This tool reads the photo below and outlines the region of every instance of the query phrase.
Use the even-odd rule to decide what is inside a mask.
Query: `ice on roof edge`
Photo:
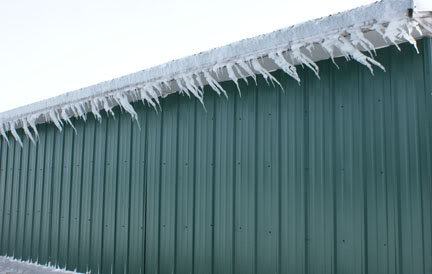
[[[430,16],[416,16],[409,18],[407,10],[413,7],[411,0],[384,0],[376,3],[331,16],[307,22],[257,37],[244,40],[219,48],[170,62],[162,65],[68,93],[43,101],[0,114],[0,132],[7,141],[7,131],[9,131],[19,143],[22,143],[16,128],[23,127],[25,134],[34,142],[37,138],[37,123],[52,122],[61,130],[65,123],[71,124],[70,116],[85,118],[88,112],[92,112],[100,120],[99,111],[103,109],[110,114],[112,106],[119,105],[137,119],[137,116],[130,102],[140,100],[156,108],[159,103],[159,97],[175,91],[195,96],[202,102],[204,84],[208,84],[219,94],[226,94],[218,82],[229,79],[237,82],[241,78],[261,74],[270,81],[278,81],[269,74],[269,68],[263,58],[274,67],[280,68],[296,80],[300,81],[294,65],[301,64],[306,65],[319,75],[319,69],[315,63],[315,47],[326,54],[325,58],[333,58],[340,55],[356,60],[369,68],[373,73],[373,65],[385,69],[373,59],[373,52],[377,46],[365,35],[369,32],[377,33],[386,44],[396,44],[407,41],[415,45],[415,36],[423,35],[423,31],[432,33],[432,24]]]

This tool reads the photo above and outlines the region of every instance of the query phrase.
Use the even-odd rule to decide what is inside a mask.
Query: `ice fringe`
[[[37,273],[35,274],[44,273],[54,273],[75,274],[79,273],[75,271],[68,271],[64,268],[61,268],[56,265],[52,265],[49,263],[45,265],[38,264],[38,261],[34,262],[29,260],[25,261],[13,257],[5,256],[0,256],[0,274],[5,273]],[[88,273],[90,274],[90,272],[85,272]]]
[[[373,65],[385,70],[383,66],[374,59],[375,49],[373,44],[365,37],[364,33],[373,30],[380,34],[383,39],[399,48],[398,44],[402,42],[409,42],[417,49],[416,41],[413,35],[414,29],[421,34],[424,31],[432,33],[432,18],[406,18],[388,22],[375,22],[364,25],[354,26],[340,30],[336,32],[294,42],[288,46],[271,49],[256,55],[243,56],[221,63],[213,64],[195,71],[180,74],[136,85],[119,90],[112,91],[98,96],[36,113],[10,121],[0,121],[0,133],[9,144],[7,134],[8,130],[22,147],[23,143],[15,128],[22,127],[26,136],[34,143],[39,139],[35,122],[42,117],[47,121],[53,122],[60,131],[66,123],[75,129],[71,121],[71,117],[86,119],[87,112],[91,112],[97,120],[101,120],[100,112],[102,108],[107,114],[115,115],[111,107],[118,105],[138,121],[138,116],[130,102],[141,100],[143,103],[147,103],[157,111],[160,106],[159,97],[163,96],[163,90],[178,91],[187,95],[196,97],[203,105],[204,85],[208,84],[218,95],[222,94],[228,97],[227,93],[219,83],[222,71],[226,71],[229,77],[236,85],[240,93],[239,79],[246,80],[250,75],[256,83],[256,75],[261,74],[267,82],[275,83],[282,87],[275,77],[263,66],[260,60],[264,58],[269,58],[281,69],[300,84],[301,80],[294,65],[303,65],[311,69],[319,78],[319,69],[317,65],[312,59],[312,48],[320,47],[326,52],[335,64],[334,59],[337,55],[342,55],[348,60],[353,59],[365,66],[373,73]],[[32,129],[33,133],[28,129]]]

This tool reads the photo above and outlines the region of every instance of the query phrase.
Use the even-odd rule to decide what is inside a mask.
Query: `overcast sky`
[[[75,0],[71,1],[53,0],[0,0],[0,112],[28,104],[140,70],[239,40],[280,29],[297,23],[364,5],[375,1],[367,0],[306,0],[300,1],[278,0],[157,0]]]

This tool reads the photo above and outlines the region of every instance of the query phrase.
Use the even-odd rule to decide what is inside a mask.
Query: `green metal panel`
[[[134,105],[139,117],[139,124],[117,108],[114,117],[104,116],[99,122],[89,113],[87,121],[73,120],[76,130],[66,126],[61,133],[51,124],[39,125],[39,140],[36,147],[25,138],[23,148],[10,138],[10,146],[3,139],[0,144],[0,250],[2,254],[94,273],[402,273],[432,273],[432,42],[427,39],[419,41],[420,55],[409,45],[402,45],[401,53],[394,48],[380,49],[377,58],[386,68],[388,72],[376,71],[374,77],[364,66],[337,58],[338,70],[329,60],[319,62],[321,80],[306,69],[299,68],[302,81],[301,86],[280,71],[273,73],[283,87],[268,85],[260,75],[255,83],[240,82],[241,97],[233,82],[222,83],[230,98],[222,98],[206,87],[205,110],[196,99],[176,94],[163,99],[161,113],[139,103]]]

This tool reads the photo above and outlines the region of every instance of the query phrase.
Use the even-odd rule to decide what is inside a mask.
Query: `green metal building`
[[[258,273],[401,273],[418,274],[432,273],[432,40],[426,37],[431,29],[431,12],[422,11],[410,1],[385,0],[368,6],[227,46],[42,102],[1,114],[0,119],[5,137],[0,143],[0,254],[93,273]],[[206,70],[205,64],[220,52],[227,61],[216,70]],[[150,90],[143,83],[175,72],[189,73],[194,68],[194,73],[163,79]],[[377,51],[370,56],[367,52],[369,45],[356,43],[360,31]],[[410,37],[417,40],[418,53],[402,34],[413,27]],[[327,40],[334,49],[334,53],[324,51]],[[245,67],[239,52],[248,57]],[[200,86],[198,76],[208,74]],[[359,62],[345,60],[341,55],[349,56]],[[397,29],[396,40],[388,36]],[[387,35],[385,40],[379,34],[379,28]],[[281,65],[280,56],[291,66]],[[374,68],[374,75],[362,60]],[[305,50],[311,44],[316,45],[312,51]],[[347,49],[348,43],[358,50]],[[323,33],[317,38],[312,32]],[[391,45],[395,41],[401,50]],[[141,98],[147,103],[134,102]]]

